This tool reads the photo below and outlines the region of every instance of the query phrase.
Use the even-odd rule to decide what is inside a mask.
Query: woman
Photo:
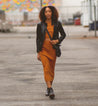
[[[45,81],[47,85],[46,95],[45,93],[45,95],[50,97],[50,99],[54,99],[55,96],[54,91],[52,87],[52,85],[54,78],[54,74],[56,59],[56,51],[53,47],[53,45],[58,43],[59,45],[62,42],[66,35],[62,26],[61,22],[59,20],[58,22],[58,17],[59,17],[57,9],[53,6],[46,6],[42,8],[39,14],[39,17],[41,22],[37,24],[37,29],[36,31],[37,35],[36,39],[37,51],[37,59],[41,61],[43,66],[44,76]],[[50,40],[48,33],[47,34],[45,28],[47,28],[47,29],[50,34],[52,38],[52,40]],[[59,38],[59,31],[61,35]]]

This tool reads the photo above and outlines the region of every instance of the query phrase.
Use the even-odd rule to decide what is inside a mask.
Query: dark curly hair
[[[45,10],[47,7],[51,9],[52,13],[52,23],[55,22],[59,21],[58,20],[59,15],[57,9],[53,6],[47,6],[43,7],[40,11],[39,16],[41,22],[45,22],[46,21]]]

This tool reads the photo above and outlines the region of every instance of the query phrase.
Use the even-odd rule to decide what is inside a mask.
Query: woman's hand
[[[54,45],[58,43],[60,41],[58,40],[50,40],[50,42]]]
[[[41,58],[39,52],[37,55],[37,58],[40,62],[41,60]]]

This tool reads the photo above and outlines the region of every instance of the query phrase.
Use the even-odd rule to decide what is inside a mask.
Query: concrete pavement
[[[36,53],[35,34],[31,39],[28,39],[28,37],[20,38],[21,37],[14,38],[9,35],[9,38],[3,37],[0,38],[0,106],[98,106],[98,39],[70,39],[68,38],[64,40],[61,47],[62,51],[62,56],[59,58],[57,58],[55,70],[55,78],[54,82],[53,87],[54,88],[56,97],[55,100],[50,100],[47,96],[46,98],[44,94],[46,90],[46,86],[44,81],[42,64],[36,58],[37,54]],[[32,36],[32,33],[28,35]],[[22,34],[18,36],[22,36]]]

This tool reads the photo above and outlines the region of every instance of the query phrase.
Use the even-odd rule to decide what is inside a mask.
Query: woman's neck
[[[47,19],[46,22],[51,22],[51,19]]]

